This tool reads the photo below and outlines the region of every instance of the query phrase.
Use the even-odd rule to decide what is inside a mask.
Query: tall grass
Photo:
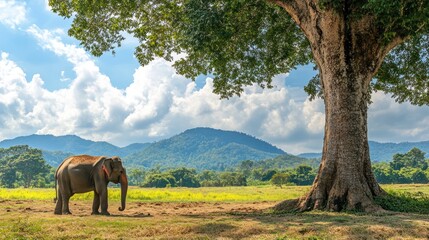
[[[32,188],[24,189],[25,188],[8,189],[0,188],[0,199],[17,200],[49,200],[54,198],[55,196],[55,190],[51,189],[36,189]]]
[[[399,212],[417,213],[424,214],[429,214],[429,195],[422,192],[417,192],[413,193],[409,192],[400,192],[389,190],[387,195],[385,196],[378,197],[374,200],[384,209]]]
[[[421,193],[429,195],[429,185],[427,184],[384,184],[386,185],[382,185],[382,188],[387,191],[389,192],[391,191],[398,192],[402,192],[416,193],[421,192]]]
[[[278,201],[297,198],[303,195],[309,190],[309,186],[285,186],[282,188],[271,186],[249,186],[245,187],[219,187],[187,188],[166,188],[162,189],[150,188],[143,188],[129,187],[127,198],[128,201],[148,202],[241,202],[264,201]],[[55,196],[55,189],[25,189],[21,188],[15,189],[0,189],[0,199],[23,200],[53,200]],[[429,196],[429,186],[421,184],[412,184],[408,185],[383,185],[382,187],[392,195],[397,197],[402,194],[402,198],[407,194],[423,196]],[[120,201],[120,188],[108,188],[109,199],[113,201]],[[92,200],[93,192],[82,194],[75,194],[71,200]],[[386,200],[387,204],[391,200]]]
[[[129,201],[156,202],[237,202],[260,201],[280,201],[280,200],[297,198],[305,193],[310,188],[306,186],[302,187],[294,186],[279,188],[271,186],[250,186],[246,187],[235,187],[191,188],[166,188],[162,189],[150,188],[138,188],[132,187],[128,190],[127,199]],[[29,200],[52,200],[55,196],[55,189],[26,189],[20,188],[18,189],[0,189],[0,199]],[[116,188],[108,188],[109,200],[120,201],[120,189]],[[93,200],[93,192],[82,194],[75,194],[71,200]]]
[[[399,185],[393,184],[395,185],[385,185],[381,186],[387,191],[387,195],[379,197],[375,199],[378,204],[384,209],[398,212],[419,213],[425,214],[429,214],[429,186],[426,184],[407,184]]]

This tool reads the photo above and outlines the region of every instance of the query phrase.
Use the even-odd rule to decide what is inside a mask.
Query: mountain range
[[[285,154],[284,151],[262,140],[253,137],[246,134],[232,131],[226,131],[209,128],[194,128],[186,131],[180,134],[164,140],[154,143],[150,145],[142,151],[134,153],[123,159],[130,165],[142,165],[149,168],[160,166],[180,167],[181,166],[201,169],[224,170],[229,167],[234,166],[244,160],[263,160]]]
[[[25,145],[42,150],[43,155],[48,164],[55,167],[59,165],[67,156],[82,154],[94,155],[117,156],[124,157],[133,153],[144,150],[151,143],[134,143],[122,148],[114,145],[107,142],[86,140],[74,135],[57,136],[49,135],[38,135],[35,134],[27,136],[23,136],[12,139],[4,140],[0,142],[0,148],[7,148],[18,145]]]
[[[122,148],[106,142],[99,142],[86,140],[74,135],[59,136],[47,135],[31,135],[0,141],[0,148],[6,148],[17,145],[28,145],[31,147],[41,149],[44,157],[48,164],[55,167],[59,165],[67,156],[82,154],[113,156],[120,156],[124,161],[127,166],[152,168],[158,166],[162,168],[177,167],[190,167],[198,169],[206,169],[221,170],[233,166],[244,160],[260,160],[272,158],[285,154],[284,151],[264,141],[243,133],[231,131],[227,131],[208,128],[194,128],[167,139],[152,143],[135,143]]]
[[[429,157],[429,141],[413,142],[389,143],[382,143],[374,141],[369,141],[370,155],[372,162],[387,162],[391,161],[394,154],[399,153],[405,153],[415,147],[421,150],[426,153],[426,157]],[[322,153],[303,153],[296,156],[310,159],[317,158],[321,158]]]
[[[282,150],[264,141],[244,133],[207,128],[193,128],[167,139],[152,143],[134,143],[122,148],[106,142],[86,140],[74,135],[57,136],[49,135],[36,135],[24,136],[1,141],[0,148],[6,148],[17,145],[28,145],[42,150],[44,158],[51,166],[56,167],[68,156],[81,154],[115,156],[120,156],[127,166],[151,168],[156,167],[164,168],[177,167],[189,167],[199,169],[223,170],[238,165],[241,161],[248,160],[259,161],[268,159],[280,166],[296,166],[302,163],[317,166],[322,153],[305,153],[295,156],[286,153]],[[390,161],[395,153],[404,153],[415,147],[429,153],[429,141],[419,142],[389,143],[382,143],[371,141],[369,142],[371,158],[374,162]]]

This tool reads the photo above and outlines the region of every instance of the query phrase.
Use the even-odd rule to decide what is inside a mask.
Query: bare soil
[[[268,210],[277,204],[269,201],[228,203],[222,202],[129,202],[125,211],[119,212],[119,202],[110,202],[109,209],[111,216],[91,216],[91,201],[71,201],[70,206],[73,215],[53,215],[55,205],[52,201],[32,200],[0,200],[0,239],[429,239],[429,216],[424,215],[401,213],[367,214],[336,213],[315,211],[296,214],[273,214]]]
[[[152,217],[175,216],[203,215],[222,214],[229,213],[231,214],[262,213],[273,207],[275,203],[266,201],[261,202],[239,203],[188,202],[184,203],[176,202],[131,202],[126,204],[126,211],[118,211],[119,203],[110,203],[108,211],[110,212],[112,216],[143,217],[149,216]],[[46,201],[30,200],[0,200],[0,209],[6,209],[7,212],[15,211],[14,212],[42,214],[43,213],[52,213],[55,206],[55,203],[50,204]],[[82,217],[83,216],[91,215],[91,210],[92,202],[86,201],[70,201],[70,209],[73,215]]]

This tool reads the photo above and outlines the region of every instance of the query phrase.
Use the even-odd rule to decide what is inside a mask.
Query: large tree
[[[82,45],[96,56],[119,47],[124,39],[124,33],[128,33],[138,39],[140,44],[136,49],[135,54],[141,64],[145,65],[157,56],[171,61],[175,53],[187,53],[174,64],[179,73],[191,78],[204,74],[214,74],[214,92],[225,98],[240,94],[246,85],[258,84],[262,87],[271,87],[271,80],[274,75],[287,72],[301,64],[315,63],[320,73],[305,89],[311,94],[323,97],[325,104],[325,133],[322,160],[318,174],[309,193],[299,201],[297,207],[301,210],[322,209],[338,211],[345,210],[370,211],[380,209],[373,201],[374,197],[384,193],[377,183],[371,169],[367,133],[367,112],[371,91],[380,90],[390,93],[398,101],[409,101],[414,104],[422,105],[429,103],[429,63],[428,59],[429,39],[429,0],[202,0],[86,0],[50,0],[53,11],[65,17],[74,19],[69,34],[80,40]]]

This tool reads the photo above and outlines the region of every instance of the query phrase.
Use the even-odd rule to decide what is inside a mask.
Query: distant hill
[[[312,166],[318,166],[321,153],[306,153],[295,156],[287,154],[280,149],[264,141],[240,132],[219,130],[210,128],[194,128],[172,137],[155,143],[134,143],[122,148],[106,142],[98,142],[84,139],[74,135],[59,136],[47,135],[33,135],[0,141],[0,148],[7,148],[18,145],[28,145],[42,150],[44,158],[51,166],[56,167],[65,158],[71,155],[86,154],[94,155],[119,156],[125,161],[127,166],[142,166],[148,168],[159,166],[165,168],[184,166],[199,169],[222,170],[233,167],[245,160],[264,161],[268,164],[278,166],[293,167],[303,163]],[[429,141],[419,142],[389,143],[382,143],[369,141],[371,158],[373,162],[390,161],[395,153],[406,153],[414,146],[429,154]]]
[[[190,167],[198,169],[224,170],[226,168],[234,166],[239,162],[243,160],[261,160],[275,157],[286,153],[278,148],[266,142],[253,137],[246,134],[232,131],[226,131],[209,128],[194,128],[172,137],[152,144],[142,151],[130,155],[124,158],[128,165],[143,166],[149,168],[159,166],[163,168],[170,167]]]
[[[18,145],[27,145],[31,147],[41,149],[44,157],[48,164],[55,167],[65,158],[71,155],[86,154],[93,155],[120,156],[122,158],[134,152],[143,150],[148,144],[132,144],[126,147],[121,148],[106,142],[99,142],[83,139],[74,135],[57,136],[49,135],[35,135],[23,136],[12,139],[4,140],[0,142],[0,148],[7,148]]]
[[[299,154],[296,156],[308,159],[315,158],[321,158],[322,154],[323,153],[303,153]]]
[[[429,141],[415,142],[390,143],[382,143],[373,141],[369,141],[370,153],[371,160],[374,162],[388,162],[392,160],[394,154],[399,153],[405,153],[415,147],[419,148],[421,150],[426,153],[426,157],[429,157]],[[321,158],[322,153],[305,153],[297,155],[304,158]]]
[[[150,143],[134,143],[120,149],[127,155],[144,150],[146,148],[152,144]]]
[[[384,162],[391,161],[394,154],[399,153],[405,153],[415,147],[419,148],[421,150],[426,153],[426,157],[429,157],[429,141],[415,142],[390,143],[382,143],[371,141],[369,141],[371,160],[377,162]]]
[[[76,154],[71,153],[67,153],[60,151],[50,151],[42,150],[42,153],[43,157],[45,160],[50,166],[57,167],[62,161],[68,157]]]
[[[59,136],[47,135],[32,135],[28,136],[24,136],[0,142],[0,147],[5,148],[17,145],[28,145],[32,147],[48,151],[57,151],[75,153],[85,153],[95,155],[109,155],[112,153],[122,153],[121,148],[118,147],[106,142],[97,142],[86,140],[74,135]]]

